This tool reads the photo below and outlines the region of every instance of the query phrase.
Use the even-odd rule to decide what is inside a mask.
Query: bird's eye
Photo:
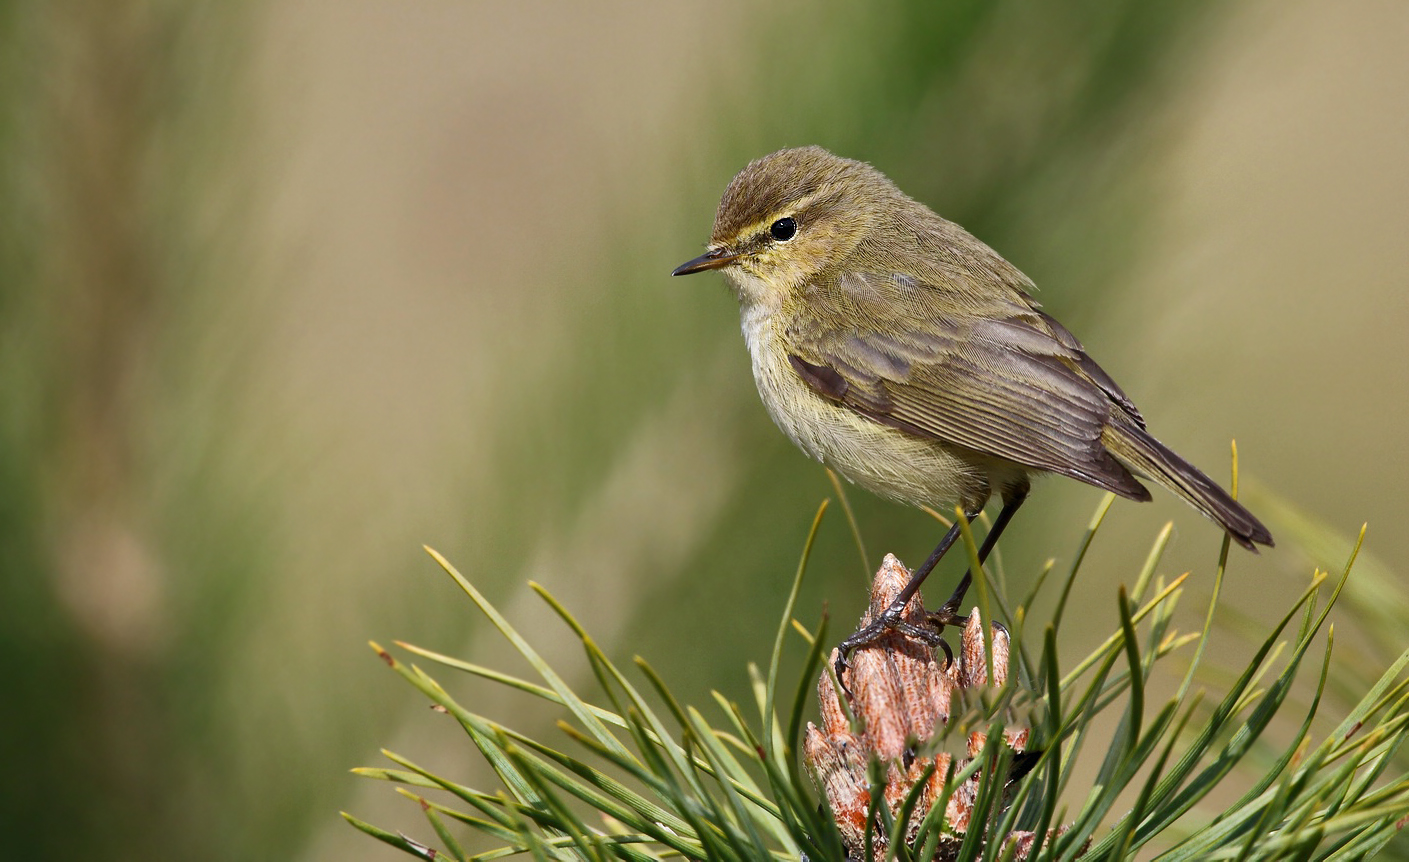
[[[776,221],[770,226],[769,231],[774,240],[781,242],[785,242],[792,239],[795,235],[797,230],[797,225],[795,220],[791,217],[785,217]]]

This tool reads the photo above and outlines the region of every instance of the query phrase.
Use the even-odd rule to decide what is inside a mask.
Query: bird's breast
[[[751,355],[754,377],[762,401],[777,426],[808,455],[837,471],[848,480],[879,495],[913,505],[925,505],[945,509],[959,502],[968,507],[981,506],[988,496],[989,482],[986,467],[935,439],[916,436],[869,419],[850,408],[817,393],[799,377],[789,361],[790,346],[777,314],[762,308],[744,306],[741,327]]]

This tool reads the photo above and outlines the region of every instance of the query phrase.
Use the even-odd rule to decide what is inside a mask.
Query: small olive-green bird
[[[1268,529],[1217,484],[1151,435],[1135,405],[1071,334],[1028,295],[1033,282],[981,241],[902,192],[871,165],[807,147],[779,151],[751,163],[732,180],[720,201],[708,252],[675,268],[674,276],[720,269],[737,295],[757,389],[772,419],[800,448],[853,482],[883,497],[943,511],[959,505],[972,521],[996,491],[1004,504],[979,552],[984,559],[1024,499],[1033,473],[1058,473],[1141,502],[1152,498],[1136,477],[1147,478],[1180,496],[1246,548],[1274,544]],[[908,588],[878,623],[844,642],[841,656],[898,624],[903,606],[960,533],[956,525],[914,575]],[[953,623],[970,575],[933,620],[940,625]]]

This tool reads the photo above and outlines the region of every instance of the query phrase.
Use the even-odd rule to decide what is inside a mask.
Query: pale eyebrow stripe
[[[771,216],[747,225],[740,229],[732,239],[736,241],[762,231],[778,218],[793,215],[804,209],[819,198],[823,192],[819,190],[800,199],[783,215]]]

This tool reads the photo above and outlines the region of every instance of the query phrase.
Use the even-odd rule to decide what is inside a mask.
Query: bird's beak
[[[726,266],[738,259],[740,255],[723,248],[713,249],[702,255],[680,265],[672,271],[672,276],[686,275]]]

